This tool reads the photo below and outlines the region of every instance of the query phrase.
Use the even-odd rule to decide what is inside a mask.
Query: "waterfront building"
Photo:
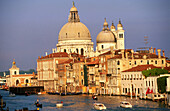
[[[12,67],[8,70],[10,71],[10,75],[7,75],[6,78],[6,82],[8,87],[24,86],[31,86],[31,78],[35,76],[34,72],[33,74],[19,74],[19,69],[16,65],[16,63],[14,59],[12,65]]]
[[[69,55],[65,52],[59,52],[57,53],[53,53],[40,58],[40,56],[37,60],[37,68],[38,80],[39,86],[44,86],[44,90],[56,90],[57,87],[55,87],[59,84],[58,77],[59,76],[57,72],[56,73],[57,68],[57,64],[59,64],[70,59]]]
[[[153,76],[145,77],[142,73],[142,71],[147,70],[153,69],[156,68],[160,68],[161,70],[161,67],[157,67],[153,65],[138,65],[138,66],[131,68],[127,70],[121,72],[121,95],[130,95],[128,96],[132,95],[135,96],[136,94],[136,96],[141,94],[146,95],[147,90],[148,91],[152,92],[156,94],[158,93],[158,87],[157,80],[159,77],[170,76],[170,74],[162,74],[158,76]],[[168,82],[169,82],[167,77],[167,88],[168,86]]]
[[[98,57],[92,57],[90,62],[86,63],[88,71],[86,72],[88,72],[87,77],[88,77],[88,81],[89,93],[95,93],[99,94],[100,92],[100,83],[99,85],[100,81],[99,83],[100,78],[101,78],[98,70],[99,68],[99,61]]]

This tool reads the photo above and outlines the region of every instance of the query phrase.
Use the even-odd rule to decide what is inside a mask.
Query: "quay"
[[[13,93],[17,95],[25,95],[26,93],[31,94],[38,94],[36,93],[44,91],[44,87],[42,86],[29,86],[25,87],[9,87],[9,93]]]

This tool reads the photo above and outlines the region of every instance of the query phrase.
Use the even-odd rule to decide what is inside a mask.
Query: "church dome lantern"
[[[80,19],[79,17],[77,7],[76,9],[75,5],[73,1],[73,6],[70,10],[69,18],[68,19],[68,23],[65,24],[61,29],[59,33],[58,41],[69,40],[91,40],[91,37],[90,32],[86,26],[82,23],[81,24]]]
[[[115,42],[115,35],[111,32],[113,31],[110,31],[108,27],[108,23],[106,21],[106,17],[105,19],[105,23],[104,21],[103,29],[97,36],[96,42],[99,43],[103,43],[107,42],[105,43],[111,42],[111,43]]]

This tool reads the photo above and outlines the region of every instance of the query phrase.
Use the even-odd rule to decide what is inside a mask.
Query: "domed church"
[[[78,16],[78,11],[73,2],[73,6],[70,10],[70,13],[68,19],[68,23],[65,24],[61,29],[58,36],[58,44],[56,45],[57,47],[57,52],[77,53],[79,53],[81,55],[87,56],[88,57],[92,56],[92,53],[90,52],[94,52],[93,47],[93,42],[90,41],[92,40],[91,37],[90,32],[86,26],[82,23],[80,21],[79,14]]]
[[[111,26],[109,30],[108,23],[107,24],[106,19],[105,17],[105,22],[104,22],[102,31],[98,34],[96,40],[97,44],[96,49],[97,52],[95,53],[100,53],[104,52],[111,49],[109,48],[112,47],[114,48],[112,49],[122,49],[126,48],[124,46],[124,32],[123,27],[120,20],[119,19],[119,24],[117,26],[117,31],[116,29],[113,23],[113,21]]]
[[[73,6],[70,10],[70,13],[68,19],[68,23],[65,24],[61,29],[58,36],[57,50],[55,49],[53,49],[53,53],[56,52],[67,52],[68,54],[71,53],[77,53],[84,56],[89,57],[97,56],[111,49],[111,46],[113,50],[120,49],[125,49],[124,40],[124,34],[123,25],[122,25],[120,20],[119,19],[119,23],[117,26],[117,31],[112,21],[112,24],[109,30],[109,26],[105,18],[102,31],[97,35],[96,42],[96,52],[94,52],[92,39],[91,38],[90,32],[86,26],[82,23],[80,21],[79,14],[78,16],[78,11],[73,2]]]

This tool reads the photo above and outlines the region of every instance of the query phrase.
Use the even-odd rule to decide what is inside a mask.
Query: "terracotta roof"
[[[46,56],[39,58],[42,59],[48,58],[61,57],[68,57],[68,54],[65,52],[60,52],[56,53],[53,53]]]
[[[59,63],[60,64],[65,64],[73,62],[73,59],[68,59],[70,60],[67,60],[63,62]]]
[[[96,60],[92,62],[87,63],[87,65],[98,64],[99,64],[99,59]]]
[[[168,70],[169,71],[170,71],[170,67],[164,67],[164,69]]]
[[[167,63],[170,63],[170,60],[166,60]]]
[[[101,56],[111,54],[111,51],[107,51],[109,52],[106,52],[102,54],[98,55]]]
[[[71,53],[71,56],[74,57],[86,57],[84,56],[79,54],[74,52],[75,53]]]
[[[18,75],[12,75],[12,77],[23,77],[30,76],[34,76],[34,74],[20,74]]]
[[[138,65],[138,66],[131,68],[127,70],[121,72],[136,72],[145,70],[150,69],[159,68],[161,67],[157,67],[153,65]]]

